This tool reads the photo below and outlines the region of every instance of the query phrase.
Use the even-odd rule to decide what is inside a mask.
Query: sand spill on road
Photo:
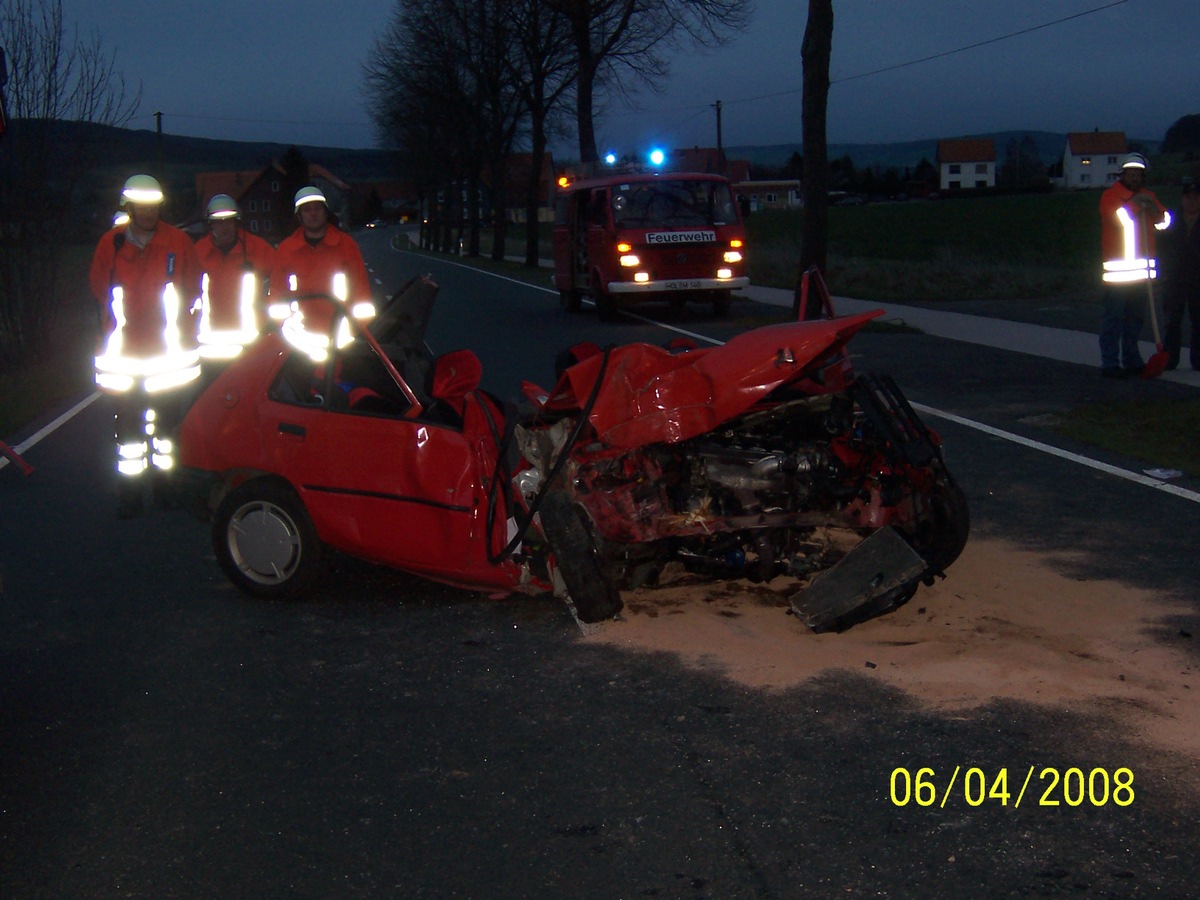
[[[778,579],[768,587],[746,583],[694,584],[625,593],[623,619],[603,625],[583,639],[636,651],[673,652],[688,666],[718,673],[751,687],[786,690],[830,670],[851,670],[900,689],[924,703],[942,709],[977,707],[1001,697],[1092,713],[1111,713],[1130,724],[1133,734],[1160,747],[1193,755],[1200,751],[1200,674],[1183,650],[1190,639],[1169,617],[1192,612],[1192,608],[1114,582],[1077,580],[1054,571],[1043,556],[991,540],[972,540],[945,580],[919,590],[906,607],[838,634],[813,634],[794,616],[786,615],[786,598],[795,587]]]

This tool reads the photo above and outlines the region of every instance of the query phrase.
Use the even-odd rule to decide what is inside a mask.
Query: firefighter
[[[188,386],[200,375],[193,311],[199,299],[201,269],[194,245],[187,234],[159,219],[163,195],[159,182],[150,175],[134,175],[126,181],[121,196],[130,221],[107,232],[96,246],[89,274],[90,288],[99,305],[102,341],[95,361],[97,387],[114,397],[118,482],[118,512],[121,517],[136,515],[142,508],[144,473],[162,474],[172,466],[174,455],[173,439]]]
[[[1102,193],[1099,205],[1103,264],[1102,270],[1104,309],[1099,338],[1102,374],[1106,377],[1127,377],[1141,372],[1144,366],[1138,345],[1150,290],[1147,281],[1157,277],[1155,253],[1155,233],[1169,226],[1170,217],[1154,193],[1145,188],[1143,183],[1148,164],[1144,155],[1134,152],[1123,157],[1120,178]]]
[[[205,213],[210,232],[196,243],[196,248],[202,268],[201,299],[198,333],[199,347],[206,381],[240,353],[243,347],[256,338],[263,322],[266,287],[275,265],[275,249],[270,243],[239,226],[240,211],[232,196],[217,193],[208,202]]]
[[[375,313],[369,278],[359,249],[353,238],[331,222],[325,196],[317,187],[307,186],[297,191],[293,203],[299,226],[278,247],[269,308],[271,318],[284,322],[283,331],[291,342],[303,345],[316,358],[321,358],[330,345],[330,329],[334,316],[334,308],[327,301],[302,299],[305,295],[326,294],[345,302],[356,319],[370,319]],[[342,319],[336,339],[339,344],[349,337],[349,325]]]

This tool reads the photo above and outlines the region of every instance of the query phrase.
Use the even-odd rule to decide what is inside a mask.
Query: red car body
[[[240,587],[260,596],[293,596],[311,585],[323,550],[331,549],[459,587],[494,592],[553,590],[573,600],[583,620],[603,619],[621,607],[617,591],[676,557],[712,562],[749,556],[764,579],[811,553],[799,538],[827,525],[864,536],[894,525],[917,552],[887,601],[894,606],[956,557],[966,536],[965,508],[940,461],[937,437],[924,429],[904,402],[876,401],[860,387],[842,347],[878,312],[768,326],[737,336],[719,348],[682,350],[635,343],[605,351],[581,346],[551,392],[526,382],[523,390],[533,408],[511,423],[480,385],[481,366],[470,350],[431,357],[411,327],[406,307],[429,309],[436,286],[415,281],[358,339],[318,360],[287,343],[287,328],[265,335],[203,393],[183,421],[180,437],[181,476],[199,511],[213,519],[213,546],[224,571]],[[815,417],[821,417],[815,442],[798,436]],[[848,398],[851,391],[877,421],[872,427]],[[863,437],[873,427],[883,428],[888,437]],[[799,567],[826,567],[825,555]],[[845,420],[838,435],[825,423]]]

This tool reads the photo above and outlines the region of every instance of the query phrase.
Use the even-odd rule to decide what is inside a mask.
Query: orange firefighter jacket
[[[112,229],[100,239],[94,253],[89,275],[90,289],[100,305],[103,337],[109,337],[119,325],[114,309],[114,293],[120,296],[119,312],[122,320],[122,355],[131,358],[148,358],[163,355],[177,349],[194,350],[197,344],[192,310],[200,294],[201,268],[193,241],[184,231],[160,221],[146,246],[140,249],[127,239],[124,226]],[[168,326],[178,327],[178,345]],[[173,285],[173,292],[167,292],[168,285]],[[175,320],[168,323],[168,314]]]
[[[1102,193],[1099,208],[1101,223],[1101,247],[1103,262],[1103,282],[1115,284],[1143,281],[1156,275],[1156,232],[1169,225],[1169,217],[1165,208],[1154,193],[1145,188],[1133,192],[1118,180]],[[1144,208],[1133,198],[1139,194],[1149,197],[1153,205]]]
[[[201,303],[200,339],[202,343],[224,335],[239,344],[252,339],[262,326],[262,304],[265,297],[267,283],[275,269],[276,249],[267,241],[238,227],[235,242],[227,248],[217,247],[209,233],[195,244],[203,273]],[[247,275],[253,278],[247,285]],[[248,288],[251,296],[244,296]]]
[[[370,280],[360,251],[353,238],[332,224],[328,224],[321,240],[314,245],[306,239],[303,228],[298,228],[279,244],[270,289],[272,300],[318,293],[339,296],[338,281],[345,280],[344,296],[338,297],[350,304],[372,302]],[[327,333],[333,317],[333,308],[326,302],[301,304],[305,331]]]

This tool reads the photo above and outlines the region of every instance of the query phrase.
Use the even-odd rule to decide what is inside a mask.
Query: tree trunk
[[[801,51],[803,72],[802,107],[802,136],[804,152],[804,178],[802,188],[804,200],[801,257],[793,304],[793,312],[799,316],[802,274],[814,265],[823,272],[827,264],[828,244],[828,160],[826,122],[832,37],[834,22],[832,0],[809,0],[808,18]]]
[[[526,189],[526,223],[524,263],[527,268],[538,268],[540,256],[539,245],[539,224],[540,198],[543,177],[542,164],[548,142],[541,120],[535,118],[533,125],[531,162]],[[551,186],[547,186],[548,198],[553,209],[554,199]]]

